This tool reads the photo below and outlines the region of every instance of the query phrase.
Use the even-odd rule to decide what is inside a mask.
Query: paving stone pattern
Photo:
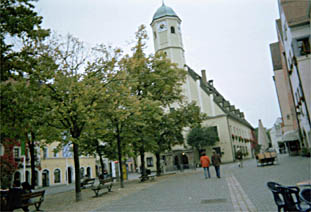
[[[294,185],[298,182],[310,179],[310,158],[296,157],[290,157],[287,155],[279,155],[279,165],[257,167],[255,159],[246,161],[243,168],[239,168],[237,163],[221,165],[221,179],[216,178],[214,168],[211,169],[212,179],[204,179],[203,172],[200,168],[197,172],[185,172],[171,177],[138,192],[131,194],[116,201],[113,201],[95,211],[276,211],[276,207],[274,203],[272,194],[268,189],[266,185],[267,181],[274,181],[286,185]]]

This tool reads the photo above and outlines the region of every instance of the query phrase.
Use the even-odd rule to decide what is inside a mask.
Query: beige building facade
[[[73,155],[70,150],[70,144],[60,150],[56,151],[58,148],[59,142],[55,142],[49,145],[48,145],[42,149],[36,147],[36,152],[40,152],[35,156],[37,157],[36,164],[36,186],[41,187],[54,186],[64,184],[70,184],[75,182],[75,171],[74,164]],[[21,182],[28,181],[30,184],[31,180],[30,158],[29,153],[24,159],[20,152],[20,147],[16,147],[16,150],[14,154],[14,158],[20,158],[19,168],[14,175],[14,179],[20,180]],[[90,157],[80,156],[80,166],[81,176],[88,176],[92,178],[96,177],[96,161],[94,157]],[[22,161],[26,160],[25,163]]]

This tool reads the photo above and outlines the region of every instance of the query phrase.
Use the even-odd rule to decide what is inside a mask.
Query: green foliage
[[[40,25],[42,21],[42,17],[38,16],[34,9],[33,0],[1,0],[0,7],[0,49],[1,55],[0,60],[1,68],[0,81],[4,81],[10,78],[16,78],[18,72],[20,76],[24,70],[24,64],[20,61],[20,57],[27,55],[29,55],[27,51],[22,51],[16,50],[17,46],[11,43],[14,38],[16,44],[18,40],[22,43],[31,40],[41,40],[48,36],[49,32],[50,31],[41,29]]]
[[[310,157],[311,155],[311,148],[303,147],[301,150],[301,155],[303,156]]]
[[[257,144],[254,149],[254,151],[256,155],[260,153],[261,147],[262,145],[261,144]]]
[[[199,150],[205,147],[210,146],[210,147],[214,145],[219,139],[217,129],[216,127],[196,127],[192,129],[191,130],[187,136],[187,141],[189,145]]]

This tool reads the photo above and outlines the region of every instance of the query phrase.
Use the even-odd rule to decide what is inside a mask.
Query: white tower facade
[[[153,35],[155,52],[163,51],[172,62],[177,63],[179,68],[184,68],[185,62],[184,51],[180,23],[181,25],[181,20],[173,10],[169,7],[168,7],[163,3],[161,7],[157,10],[153,17],[151,24]]]

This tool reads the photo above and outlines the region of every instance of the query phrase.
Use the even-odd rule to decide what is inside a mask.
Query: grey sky
[[[185,52],[186,64],[200,74],[201,69],[207,69],[207,79],[213,79],[216,89],[228,100],[245,114],[246,118],[254,127],[258,127],[258,119],[261,119],[264,126],[270,128],[280,115],[276,92],[272,78],[273,74],[269,48],[269,44],[276,41],[275,20],[279,17],[277,0],[165,0],[165,4],[173,9],[182,21],[181,27]],[[154,50],[150,24],[154,13],[162,4],[162,0],[40,0],[37,4],[37,10],[44,19],[43,26],[63,35],[69,33],[91,45],[102,43],[120,47],[127,52],[133,43],[135,33],[139,25],[143,24],[147,26],[149,37],[147,52],[152,54]]]

